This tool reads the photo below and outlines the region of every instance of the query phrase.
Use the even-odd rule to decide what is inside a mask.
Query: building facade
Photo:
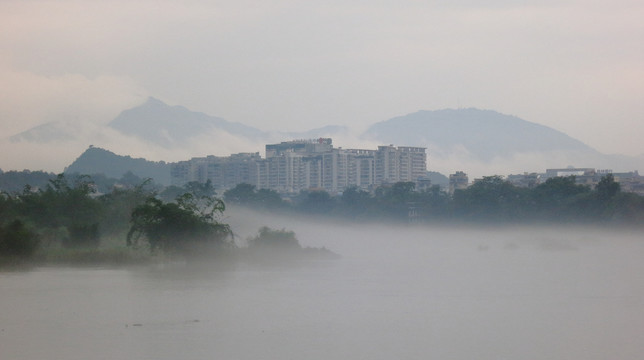
[[[453,174],[449,174],[449,193],[453,195],[456,190],[463,190],[467,188],[469,184],[469,180],[468,175],[462,171],[458,171]]]
[[[217,189],[229,189],[240,183],[248,183],[258,188],[270,189],[283,193],[296,193],[302,190],[324,190],[333,194],[339,193],[348,187],[355,186],[364,190],[371,190],[378,186],[402,181],[409,182],[416,182],[426,177],[427,157],[425,148],[402,146],[381,146],[376,150],[334,148],[330,137],[310,140],[298,140],[266,145],[266,156],[262,159],[258,153],[248,153],[234,154],[228,157],[209,156],[176,163],[172,166],[172,184],[181,185],[191,181],[203,182],[210,180]]]

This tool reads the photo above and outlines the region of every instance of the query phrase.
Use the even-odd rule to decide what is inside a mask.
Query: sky
[[[644,2],[638,0],[480,1],[466,0],[434,1],[392,0],[264,1],[242,0],[202,1],[0,0],[0,134],[5,138],[45,122],[70,121],[105,125],[123,110],[143,103],[149,97],[265,130],[301,131],[332,124],[363,130],[374,123],[417,111],[473,107],[493,110],[557,129],[605,153],[644,155]],[[9,153],[0,154],[0,168],[7,168]]]

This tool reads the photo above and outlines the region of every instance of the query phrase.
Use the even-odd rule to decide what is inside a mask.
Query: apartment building
[[[332,194],[339,193],[348,187],[355,186],[365,190],[370,190],[379,185],[404,181],[415,182],[426,176],[427,149],[421,147],[395,146],[381,146],[376,150],[334,148],[330,137],[308,140],[297,140],[265,145],[266,155],[262,160],[258,153],[244,153],[223,157],[208,156],[175,163],[172,167],[172,181],[176,186],[192,181],[206,182],[209,178],[217,189],[227,189],[243,182],[282,193],[295,193],[307,189],[322,189]]]
[[[462,190],[467,188],[469,184],[469,177],[465,172],[461,171],[457,171],[456,173],[449,175],[449,193],[454,195],[455,190]]]
[[[203,183],[210,179],[215,188],[220,189],[224,189],[231,188],[240,183],[257,183],[258,169],[257,162],[262,159],[257,151],[256,153],[243,153],[233,154],[227,157],[212,156],[193,158],[186,161],[182,161],[172,164],[171,169],[171,184],[180,186],[192,181]]]

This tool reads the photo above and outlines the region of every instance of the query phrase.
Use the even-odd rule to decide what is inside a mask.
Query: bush
[[[68,228],[69,232],[69,237],[65,238],[62,242],[63,247],[68,248],[79,248],[94,249],[98,248],[100,241],[99,231],[97,223],[89,225],[73,225]]]
[[[177,198],[176,203],[166,203],[152,196],[148,198],[144,204],[136,207],[132,213],[131,221],[132,225],[127,236],[127,245],[136,246],[140,237],[146,238],[152,251],[159,250],[166,252],[190,252],[191,248],[199,247],[205,244],[220,246],[233,246],[227,240],[232,234],[229,225],[217,221],[218,216],[223,213],[225,207],[222,200],[212,197],[203,197],[199,199],[187,193]]]
[[[5,227],[0,227],[0,255],[4,257],[31,258],[39,246],[38,236],[27,228],[21,220],[15,220]]]
[[[284,229],[279,230],[275,230],[263,225],[259,230],[257,236],[248,240],[249,248],[259,248],[292,249],[302,249],[293,231],[288,231]]]

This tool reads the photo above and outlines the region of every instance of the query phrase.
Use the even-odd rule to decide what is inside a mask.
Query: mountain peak
[[[145,107],[166,107],[169,106],[162,101],[154,97],[150,96],[142,106]]]
[[[527,153],[557,151],[579,151],[593,153],[593,149],[579,141],[557,130],[521,119],[515,116],[502,114],[495,111],[470,108],[466,109],[447,109],[431,111],[423,110],[381,122],[370,127],[364,135],[372,139],[387,143],[399,143],[417,146],[436,147],[444,149],[463,148],[481,160],[488,161],[501,157],[510,157],[517,153]]]
[[[107,125],[124,134],[134,136],[154,144],[169,148],[187,145],[193,138],[207,134],[227,133],[234,136],[238,136],[249,139],[257,139],[266,136],[263,132],[255,128],[241,124],[227,121],[223,119],[198,112],[192,111],[182,106],[171,106],[156,98],[150,97],[143,104],[123,111]]]

